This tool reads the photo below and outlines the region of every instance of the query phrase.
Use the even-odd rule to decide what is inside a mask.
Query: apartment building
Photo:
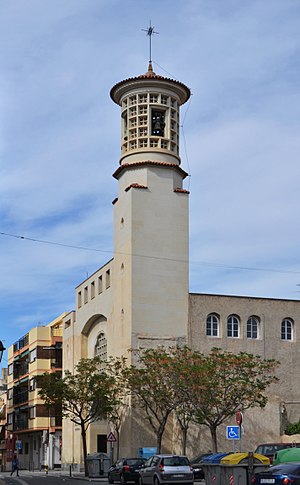
[[[0,380],[0,471],[4,470],[6,465],[6,411],[7,395],[7,368],[2,368],[2,372]]]
[[[61,415],[56,415],[47,408],[39,396],[39,384],[41,375],[46,372],[62,372],[62,320],[66,314],[62,314],[47,325],[40,325],[33,328],[8,349],[7,403],[7,466],[8,468],[16,449],[18,454],[21,468],[34,469],[49,467],[50,469],[60,467],[61,463],[61,438],[62,420]]]

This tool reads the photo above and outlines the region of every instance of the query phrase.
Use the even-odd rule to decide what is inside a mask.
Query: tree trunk
[[[87,451],[86,434],[86,430],[84,425],[82,422],[81,426],[81,430],[82,442],[83,450],[84,464],[84,468],[85,476],[88,476],[88,472],[87,457]]]
[[[161,449],[162,441],[163,432],[159,431],[158,430],[157,437],[157,454],[160,454],[161,453]]]
[[[217,427],[214,425],[210,425],[209,428],[211,433],[212,443],[212,449],[213,453],[217,453]]]
[[[182,454],[185,455],[186,455],[187,438],[188,427],[181,427],[182,435]]]

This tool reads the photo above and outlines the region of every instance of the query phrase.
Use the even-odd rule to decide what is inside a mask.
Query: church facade
[[[242,350],[255,353],[267,358],[276,358],[282,362],[279,372],[280,384],[272,388],[269,404],[265,411],[249,411],[245,417],[245,446],[252,448],[261,441],[280,440],[286,422],[296,420],[300,410],[299,378],[295,370],[300,362],[299,346],[296,339],[300,321],[300,306],[298,301],[215,295],[189,294],[188,223],[188,206],[189,192],[182,186],[187,175],[180,165],[179,146],[180,108],[190,97],[190,89],[180,82],[155,74],[150,63],[146,74],[118,82],[111,90],[111,99],[121,107],[121,158],[113,175],[119,187],[114,202],[114,258],[76,287],[76,308],[63,318],[63,368],[71,370],[81,358],[99,356],[103,358],[125,355],[131,361],[130,349],[146,348],[162,345],[172,346],[186,344],[195,349],[206,352],[214,346],[235,352]],[[120,456],[136,456],[139,447],[154,446],[155,440],[148,434],[144,423],[130,415],[125,421],[121,433]],[[63,424],[63,441],[62,464],[66,467],[70,464],[82,465],[81,439],[79,430],[66,420]],[[107,452],[107,435],[112,430],[106,421],[91,425],[88,436],[88,450],[90,452]],[[194,428],[189,444],[190,456],[211,447],[207,433]],[[163,446],[164,451],[180,451],[177,430],[171,426]],[[228,446],[220,430],[220,442],[223,450]]]

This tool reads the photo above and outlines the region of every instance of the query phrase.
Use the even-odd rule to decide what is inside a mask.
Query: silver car
[[[140,475],[140,485],[154,485],[182,483],[192,485],[194,481],[194,477],[193,470],[187,457],[178,455],[154,455],[145,463],[139,471]]]

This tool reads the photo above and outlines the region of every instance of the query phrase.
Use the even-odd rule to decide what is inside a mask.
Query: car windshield
[[[258,446],[255,452],[256,453],[260,454],[265,455],[273,454],[279,450],[286,448],[287,446],[283,444],[270,445],[266,444],[267,445],[262,445]]]
[[[163,465],[168,466],[188,466],[189,464],[189,462],[187,458],[186,457],[174,456],[172,457],[167,457],[163,458],[162,463]]]
[[[127,459],[124,463],[128,464],[126,465],[131,465],[135,466],[137,465],[141,465],[145,463],[145,460],[141,459]]]

